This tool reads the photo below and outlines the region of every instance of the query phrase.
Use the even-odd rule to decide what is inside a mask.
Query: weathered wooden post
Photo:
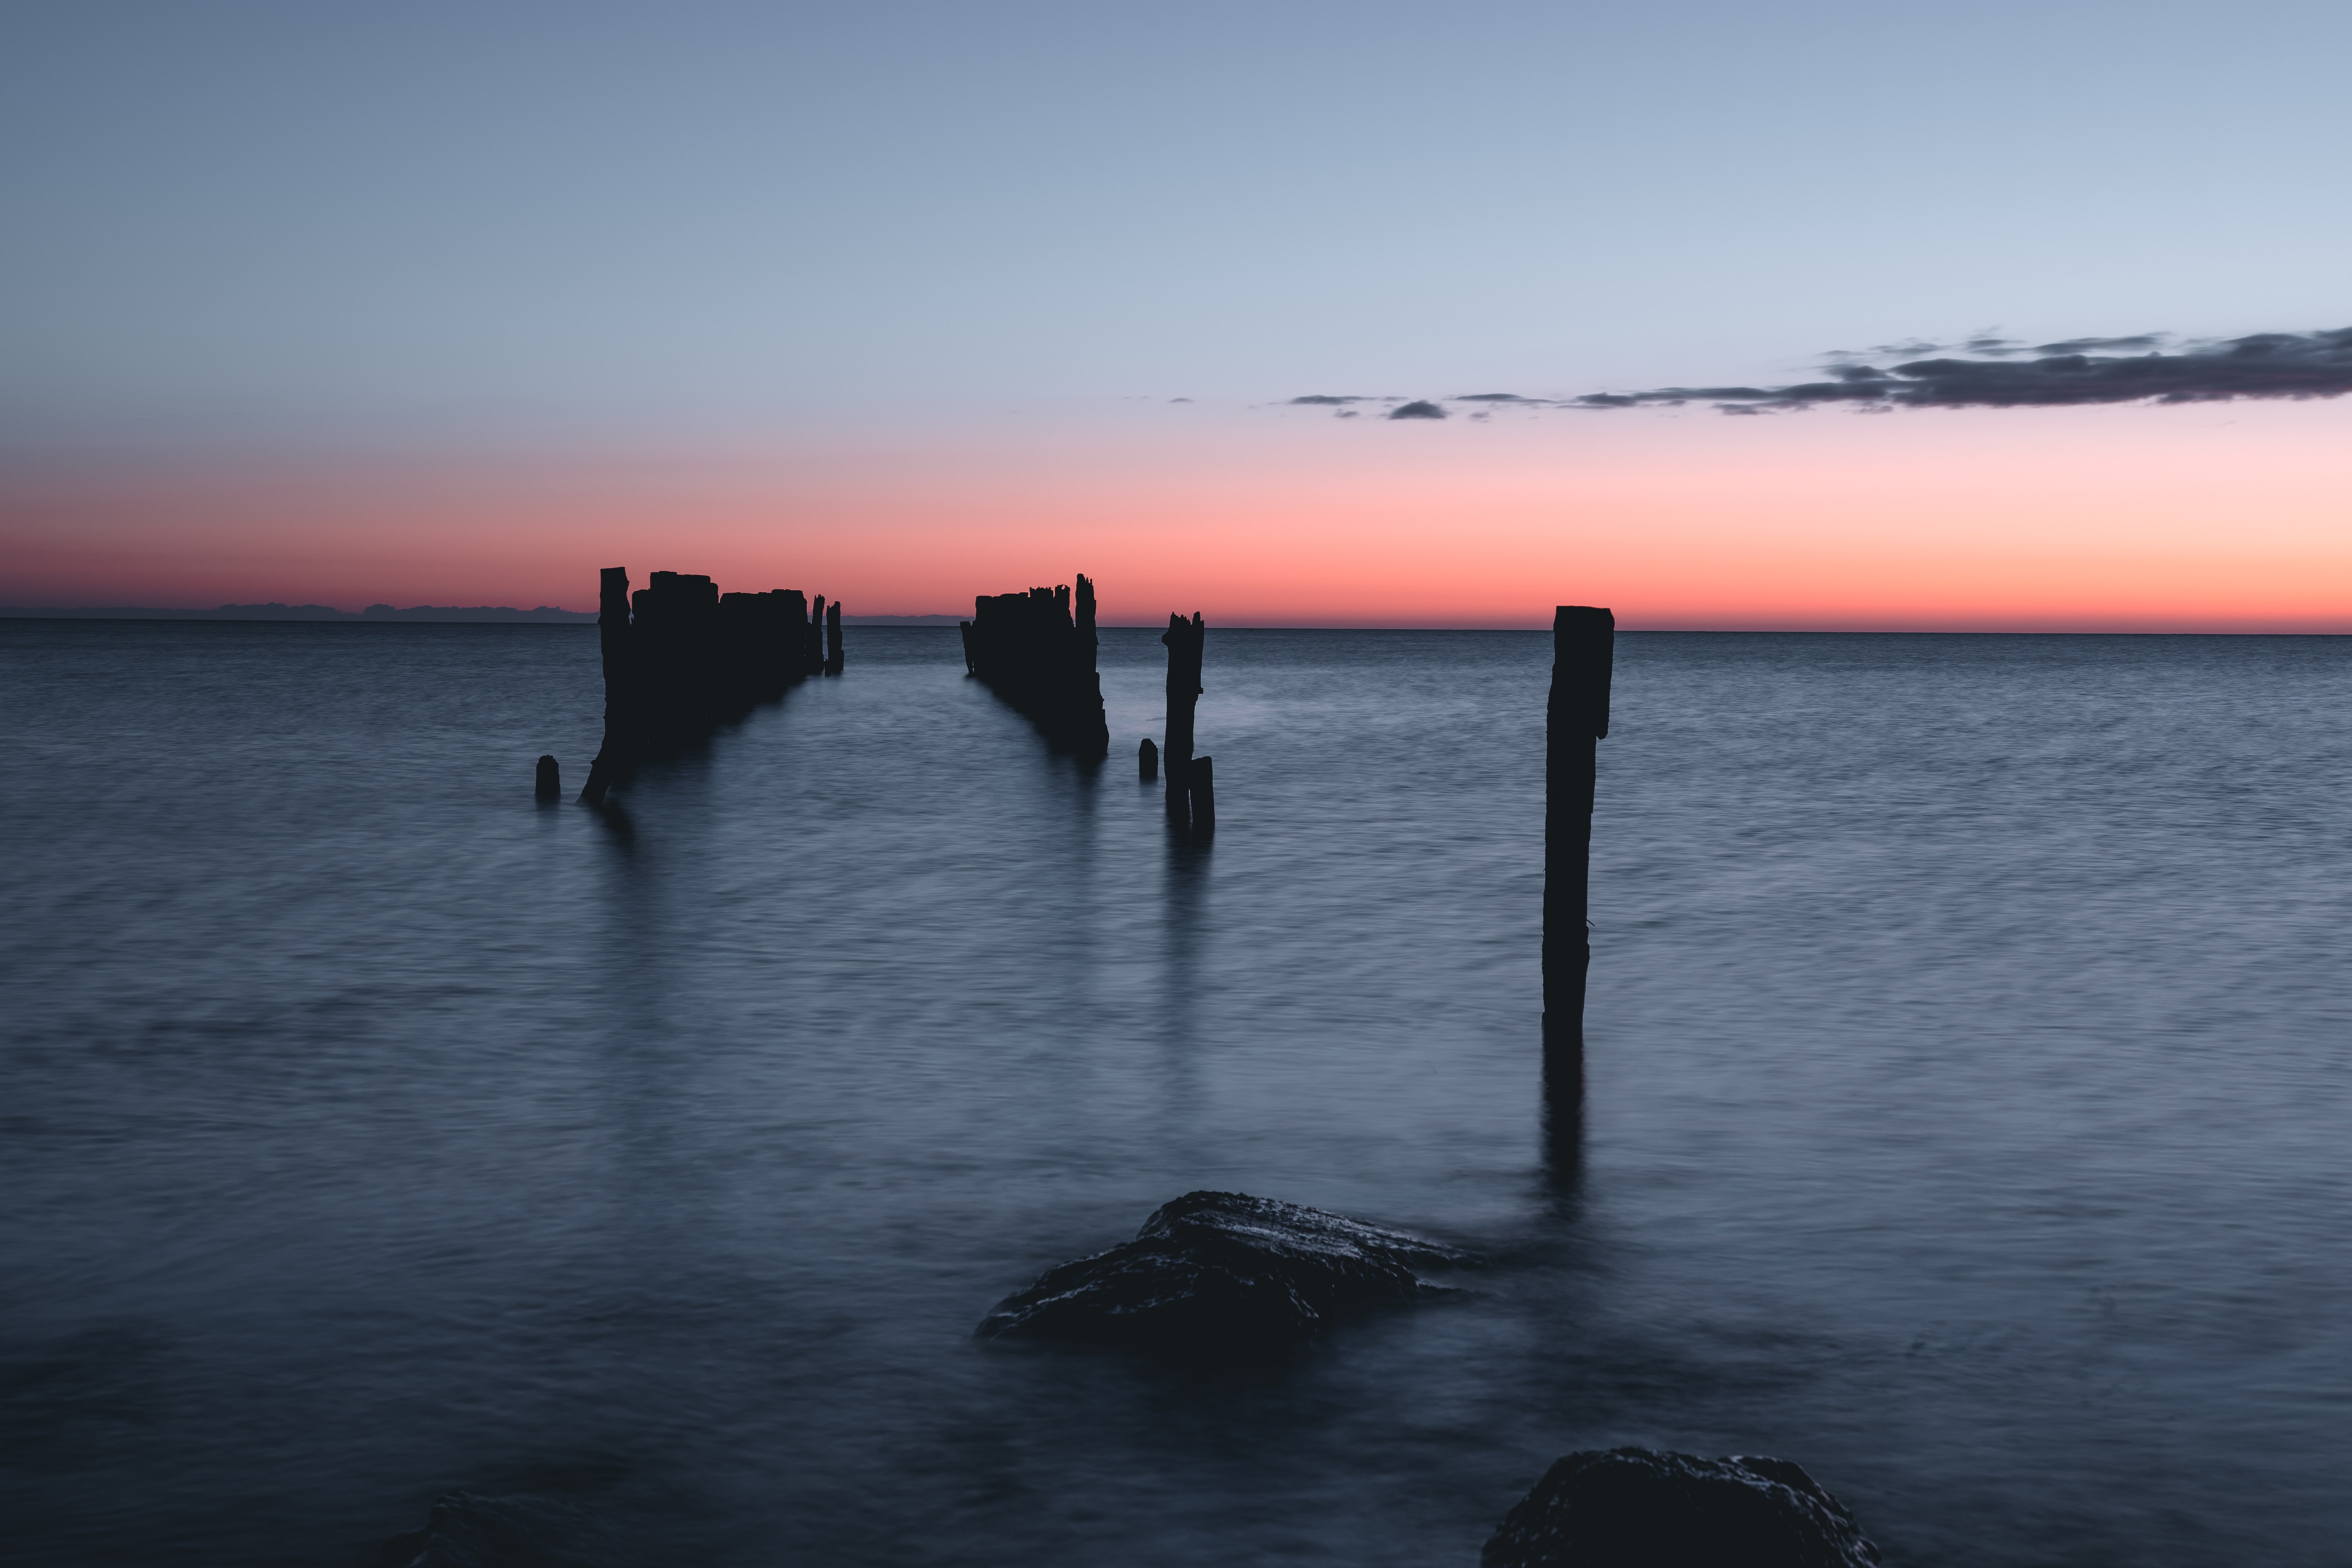
[[[845,659],[841,603],[836,599],[826,609],[826,634],[828,641],[828,649],[824,666],[824,673],[829,676],[837,676],[843,673]]]
[[[556,758],[551,754],[544,754],[539,758],[536,765],[535,797],[541,800],[552,800],[560,798],[561,791],[560,766]]]
[[[1206,754],[1192,759],[1187,769],[1191,815],[1191,834],[1195,840],[1202,840],[1213,835],[1215,825],[1213,758]]]
[[[1553,673],[1549,699],[1542,952],[1543,1019],[1547,1068],[1559,1069],[1553,1083],[1559,1088],[1570,1073],[1580,1082],[1583,1011],[1589,966],[1588,900],[1591,823],[1595,800],[1598,740],[1607,735],[1613,648],[1613,616],[1608,608],[1562,605],[1556,608]]]
[[[625,567],[602,569],[600,575],[600,646],[606,696],[604,731],[599,752],[593,759],[580,799],[593,805],[603,805],[613,775],[626,767],[633,744],[634,702],[636,670],[631,635],[631,597]]]
[[[1073,738],[1094,755],[1108,755],[1109,738],[1098,670],[1097,605],[1094,584],[1085,574],[1076,574],[1075,580],[1074,642],[1066,677],[1070,688],[1064,700]]]
[[[1158,749],[1150,737],[1144,737],[1140,742],[1139,750],[1139,778],[1143,781],[1152,781],[1157,779],[1159,772],[1158,760]]]
[[[1170,649],[1166,688],[1166,732],[1162,761],[1167,781],[1165,811],[1171,826],[1190,826],[1189,770],[1193,746],[1195,705],[1202,688],[1204,619],[1197,611],[1189,622],[1172,612],[1162,641]]]

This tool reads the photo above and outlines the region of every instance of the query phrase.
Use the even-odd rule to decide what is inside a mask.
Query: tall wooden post
[[[826,607],[826,624],[827,653],[824,668],[827,676],[839,676],[845,668],[845,649],[843,637],[842,604],[836,599]]]
[[[1595,797],[1598,740],[1607,736],[1614,625],[1608,608],[1557,606],[1553,668],[1549,702],[1542,956],[1546,1067],[1574,1070],[1580,1081],[1583,1012],[1589,965],[1588,904],[1591,836]]]
[[[604,732],[600,751],[593,761],[580,800],[601,806],[614,775],[627,769],[635,744],[634,727],[636,671],[631,626],[631,598],[626,568],[604,568],[600,574],[600,644],[606,698]]]
[[[1069,723],[1074,738],[1081,729],[1086,748],[1099,754],[1107,754],[1108,747],[1107,715],[1101,696],[1098,666],[1097,605],[1094,586],[1089,578],[1081,574],[1076,575],[1075,616],[1076,656],[1070,666]]]
[[[1190,829],[1189,774],[1194,738],[1194,718],[1197,697],[1201,694],[1205,621],[1197,611],[1189,622],[1172,612],[1162,642],[1170,648],[1166,689],[1166,735],[1160,758],[1166,780],[1165,811],[1171,825]]]

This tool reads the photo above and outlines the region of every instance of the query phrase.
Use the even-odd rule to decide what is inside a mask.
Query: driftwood
[[[1098,678],[1095,593],[1089,578],[1078,574],[1075,596],[1067,585],[975,598],[975,617],[961,624],[968,673],[984,682],[1002,699],[1034,722],[1054,748],[1099,759],[1108,752],[1108,732]]]
[[[580,799],[597,805],[641,763],[682,750],[813,674],[827,669],[821,620],[813,621],[800,590],[721,594],[707,575],[654,572],[647,587],[632,594],[625,567],[603,571],[599,624],[606,697],[604,741]],[[830,670],[839,673],[838,605]]]

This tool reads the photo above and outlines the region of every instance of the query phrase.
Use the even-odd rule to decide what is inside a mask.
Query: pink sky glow
[[[2352,631],[2352,405],[2312,403],[1730,418],[1711,413],[1549,413],[1405,425],[1300,410],[1160,408],[951,435],[814,437],[762,449],[530,458],[97,464],[16,460],[0,471],[0,605],[198,606],[257,601],[593,606],[597,567],[704,571],[728,588],[798,587],[843,598],[853,614],[969,613],[972,595],[1094,576],[1110,624],[1143,624],[1197,608],[1219,625],[1542,626],[1556,602],[1611,605],[1628,628]]]

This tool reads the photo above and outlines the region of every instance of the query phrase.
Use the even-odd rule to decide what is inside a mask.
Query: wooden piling
[[[1564,605],[1556,607],[1554,661],[1549,701],[1542,950],[1543,1017],[1547,1066],[1580,1078],[1583,1011],[1590,959],[1588,900],[1591,837],[1596,790],[1597,741],[1607,735],[1613,650],[1613,616],[1608,608]]]
[[[828,607],[826,613],[826,631],[828,647],[824,672],[829,676],[838,676],[843,673],[845,663],[845,652],[843,637],[842,604],[836,599]]]
[[[822,619],[813,622],[801,590],[720,594],[709,576],[666,572],[652,573],[646,588],[632,593],[625,568],[609,568],[602,573],[599,626],[606,699],[604,741],[580,799],[601,805],[609,789],[641,762],[697,743],[711,731],[824,668]]]
[[[1197,698],[1201,694],[1205,622],[1197,611],[1189,622],[1172,612],[1161,642],[1170,648],[1166,685],[1166,736],[1162,750],[1162,766],[1167,778],[1165,809],[1171,825],[1186,828],[1190,823],[1189,771],[1194,739],[1194,718]]]
[[[961,624],[967,669],[1036,725],[1055,750],[1098,759],[1108,754],[1108,733],[1098,674],[1095,594],[1089,579],[1079,574],[1075,595],[1069,586],[1033,587],[1025,593],[975,596],[975,618]]]
[[[1146,737],[1141,740],[1139,749],[1139,772],[1140,780],[1147,782],[1156,780],[1159,773],[1158,759],[1158,749],[1150,738]]]
[[[1187,769],[1191,835],[1196,842],[1213,837],[1215,827],[1213,757],[1205,754],[1191,760]]]
[[[600,572],[600,646],[605,689],[605,722],[602,745],[592,763],[580,800],[601,806],[614,775],[627,769],[626,742],[633,727],[636,679],[632,637],[629,576],[624,566]]]
[[[552,754],[542,754],[536,764],[535,797],[541,800],[560,799],[561,792],[560,766],[557,760]]]

